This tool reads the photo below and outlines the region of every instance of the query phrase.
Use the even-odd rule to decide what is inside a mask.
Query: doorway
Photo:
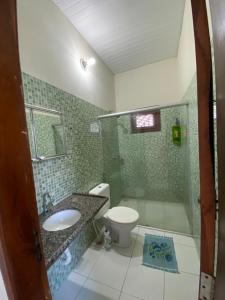
[[[43,260],[37,261],[36,253],[37,247],[41,252],[41,245],[39,242],[39,234],[37,210],[35,202],[34,183],[32,177],[28,139],[20,134],[27,131],[25,121],[24,105],[20,89],[21,84],[18,53],[18,44],[16,32],[16,8],[15,1],[2,1],[1,6],[2,17],[1,32],[1,39],[7,42],[1,48],[1,83],[2,95],[5,97],[3,102],[8,100],[7,104],[11,103],[10,107],[16,107],[9,110],[9,105],[3,105],[1,110],[2,114],[2,131],[16,133],[10,138],[3,134],[3,144],[1,148],[4,159],[1,166],[2,174],[1,178],[11,178],[12,181],[2,181],[1,188],[4,193],[0,218],[2,235],[1,245],[1,255],[4,259],[0,262],[10,299],[50,299],[46,275]],[[202,218],[202,242],[203,246],[202,257],[202,267],[206,273],[210,274],[213,266],[214,239],[213,232],[213,221],[212,214],[214,207],[211,200],[213,200],[215,206],[215,200],[212,182],[212,168],[211,149],[209,143],[209,139],[205,138],[201,147],[200,145],[200,157],[205,159],[205,161],[200,161],[200,170],[202,174],[201,183],[203,188],[201,200],[203,213]],[[209,78],[210,64],[208,60],[201,62],[202,48],[207,34],[201,26],[207,25],[204,1],[193,1],[193,8],[197,50],[197,66],[200,61],[200,71],[197,76],[198,84],[198,99],[209,99]],[[201,118],[203,129],[208,128],[209,110],[205,108],[203,102],[201,102]],[[26,250],[25,243],[30,256],[29,263],[31,270],[36,270],[35,274],[23,267],[27,264]],[[19,153],[23,153],[23,160],[18,153],[18,148],[14,149],[15,141],[18,141],[18,145],[21,147]],[[14,218],[12,207],[17,209],[18,218]],[[6,118],[15,120],[15,124],[10,124],[6,121]],[[6,235],[6,229],[10,230],[12,236]],[[16,203],[24,203],[22,210]],[[17,263],[14,262],[13,257],[20,257]],[[10,53],[9,57],[8,53],[9,48],[16,51]],[[16,245],[21,245],[21,247],[16,247],[12,240],[17,241]],[[218,160],[222,162],[222,151]],[[10,30],[10,40],[6,34]],[[220,115],[219,120],[224,120],[223,115]],[[13,181],[20,177],[22,181]],[[28,174],[29,176],[25,178],[23,174]],[[205,69],[202,64],[209,66]],[[25,221],[21,224],[22,216]],[[15,99],[19,100],[15,106]],[[210,178],[205,175],[211,173]],[[204,186],[211,189],[204,190]],[[8,20],[12,20],[8,29],[9,24]],[[202,74],[207,76],[202,79]],[[222,243],[219,250],[223,249]],[[200,130],[200,136],[204,133]],[[221,170],[220,176],[224,176]],[[19,235],[22,231],[25,235]],[[11,219],[15,220],[12,225]],[[208,58],[210,53],[206,52]],[[22,228],[17,226],[23,224]],[[13,274],[17,275],[16,280]],[[15,80],[15,75],[19,80]],[[203,118],[204,113],[207,118]],[[27,182],[27,178],[32,179]],[[22,229],[18,233],[18,228]],[[21,264],[24,259],[25,264]],[[15,190],[11,189],[14,185]],[[201,152],[202,148],[205,152]],[[14,183],[9,185],[9,182]]]

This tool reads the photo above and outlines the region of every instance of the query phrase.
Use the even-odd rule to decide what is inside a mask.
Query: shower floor
[[[187,234],[192,234],[191,228],[185,208],[184,203],[173,202],[157,201],[138,199],[127,198],[123,198],[119,204],[119,206],[123,206],[132,208],[138,211],[140,217],[139,221],[139,225],[153,227],[171,231]]]

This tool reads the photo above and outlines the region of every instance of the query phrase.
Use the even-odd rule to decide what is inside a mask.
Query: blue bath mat
[[[172,238],[153,235],[147,234],[145,234],[145,238],[143,250],[143,265],[157,269],[173,273],[179,273],[178,271],[178,267],[177,263],[175,250],[173,240]]]

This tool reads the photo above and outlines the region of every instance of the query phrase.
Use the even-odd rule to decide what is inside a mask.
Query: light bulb
[[[95,58],[94,57],[90,57],[92,58],[89,58],[87,63],[88,63],[89,66],[91,66],[95,64],[96,62]]]

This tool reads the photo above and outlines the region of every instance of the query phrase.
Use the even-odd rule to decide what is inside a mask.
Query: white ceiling
[[[119,73],[158,61],[177,56],[178,48],[182,24],[185,0],[53,0],[59,7],[96,52],[114,73]]]

